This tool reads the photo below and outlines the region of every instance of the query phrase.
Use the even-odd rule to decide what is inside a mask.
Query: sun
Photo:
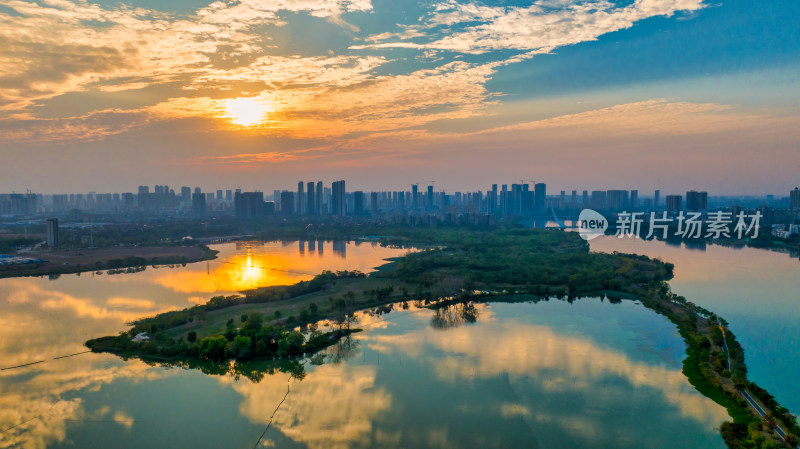
[[[249,127],[266,120],[267,105],[256,98],[250,98],[244,97],[226,100],[224,104],[227,115],[233,123],[242,126]]]

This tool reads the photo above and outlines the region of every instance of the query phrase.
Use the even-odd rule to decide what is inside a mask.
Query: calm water
[[[612,237],[603,237],[591,241],[591,248],[596,251],[616,251],[643,254],[661,259],[675,264],[675,278],[670,283],[674,292],[724,317],[744,348],[750,378],[769,391],[785,406],[795,413],[800,413],[800,384],[796,381],[800,368],[800,260],[786,254],[751,248],[736,249],[712,245],[701,248],[668,245],[664,242]]]
[[[0,447],[44,448],[72,437],[65,431],[75,419],[104,423],[105,427],[118,432],[111,423],[128,423],[129,417],[117,407],[93,410],[86,406],[90,393],[104,387],[115,389],[129,382],[142,386],[157,378],[172,377],[162,370],[154,370],[141,363],[124,363],[114,356],[89,354],[59,359],[55,358],[87,350],[82,344],[89,338],[114,334],[127,329],[126,322],[140,317],[189,306],[218,294],[231,294],[258,286],[296,283],[324,270],[355,270],[369,271],[387,258],[404,255],[406,251],[366,243],[296,242],[234,243],[213,246],[220,251],[217,260],[175,268],[152,268],[133,274],[99,274],[64,275],[55,280],[44,278],[0,279],[0,368],[45,361],[28,367],[0,371],[0,431]],[[132,403],[153,393],[149,388],[128,390],[129,396],[109,396],[111,404]],[[182,414],[195,409],[190,398],[181,395],[179,388],[171,400],[185,408]],[[167,447],[168,438],[163,439],[155,429],[150,447]],[[129,434],[108,447],[128,447],[123,441],[134,437]],[[213,397],[219,393],[198,386],[197,392]],[[205,381],[201,376],[188,383]],[[103,446],[77,445],[86,448]]]
[[[96,353],[53,359],[80,351],[87,338],[119,332],[128,320],[256,286],[294,282],[325,269],[371,269],[384,259],[406,252],[375,246],[325,242],[322,248],[294,242],[257,245],[219,245],[220,261],[177,268],[151,268],[136,274],[63,276],[56,280],[33,278],[0,280],[0,358],[3,368],[33,362],[41,363],[0,372],[0,448],[155,448],[253,448],[274,412],[274,418],[259,447],[357,448],[366,447],[428,448],[471,447],[577,448],[590,447],[725,447],[714,428],[728,416],[722,408],[695,392],[680,372],[684,346],[674,327],[665,319],[630,301],[614,305],[591,298],[571,304],[559,301],[479,306],[476,324],[464,324],[458,309],[438,313],[424,309],[397,310],[381,317],[362,316],[360,326],[366,329],[345,347],[333,348],[323,365],[307,364],[307,376],[300,381],[285,374],[266,375],[260,382],[229,376],[209,376],[195,370],[169,369]]]

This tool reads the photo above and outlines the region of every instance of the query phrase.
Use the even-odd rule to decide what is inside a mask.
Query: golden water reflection
[[[307,242],[262,242],[215,245],[220,252],[217,260],[173,268],[149,268],[138,273],[116,275],[89,273],[62,276],[55,281],[44,278],[0,279],[0,369],[33,364],[0,372],[0,448],[44,448],[53,443],[66,440],[68,422],[100,420],[128,429],[135,425],[136,418],[128,415],[117,405],[98,410],[86,410],[80,391],[95,390],[123,379],[144,380],[180,374],[173,370],[161,370],[136,361],[125,362],[113,355],[86,354],[60,358],[87,350],[82,344],[88,339],[115,334],[127,328],[127,323],[138,318],[189,306],[191,301],[204,302],[216,294],[229,294],[257,287],[292,283],[309,278],[324,270],[358,269],[367,272],[382,264],[384,259],[405,254],[405,250],[385,248],[376,245],[341,242],[336,243],[315,241],[313,245]]]
[[[403,255],[408,251],[382,247],[375,243],[366,243],[335,241],[323,241],[270,242],[260,244],[240,245],[243,250],[235,253],[221,253],[218,260],[207,262],[205,266],[173,272],[159,272],[152,280],[158,284],[177,292],[188,293],[237,292],[261,287],[277,285],[286,285],[309,279],[324,270],[357,270],[367,272],[382,264],[384,259]]]

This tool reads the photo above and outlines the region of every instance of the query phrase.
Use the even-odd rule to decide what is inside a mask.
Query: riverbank
[[[41,276],[88,272],[103,270],[112,270],[153,265],[183,264],[215,259],[217,252],[204,245],[194,245],[190,246],[154,246],[132,247],[115,247],[59,251],[38,251],[26,253],[25,257],[44,260],[44,262],[0,267],[0,278],[31,276]]]

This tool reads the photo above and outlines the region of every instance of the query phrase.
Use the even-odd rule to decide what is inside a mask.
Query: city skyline
[[[588,208],[611,211],[651,211],[664,209],[668,212],[706,212],[723,208],[752,208],[800,211],[800,186],[790,190],[788,196],[778,195],[736,197],[712,195],[709,208],[709,192],[688,189],[685,194],[665,192],[664,196],[659,188],[651,192],[641,192],[637,189],[583,190],[553,190],[548,196],[546,183],[495,183],[485,189],[475,188],[458,191],[435,189],[433,183],[420,190],[420,184],[410,184],[410,190],[381,189],[370,191],[347,189],[345,180],[338,180],[326,186],[322,181],[298,181],[296,190],[273,189],[271,195],[265,195],[264,190],[246,191],[240,188],[205,191],[199,187],[172,188],[168,185],[156,185],[151,193],[150,186],[140,185],[136,192],[100,192],[49,194],[27,193],[0,193],[0,214],[7,217],[80,211],[120,214],[168,215],[178,213],[203,218],[208,215],[233,214],[238,218],[249,219],[261,218],[276,214],[307,216],[329,215],[340,216],[397,211],[429,213],[434,211],[464,214],[518,215],[522,216],[547,215],[549,210],[573,210]]]
[[[0,81],[0,191],[125,191],[127,186],[175,179],[175,184],[214,187],[236,183],[248,191],[267,185],[286,185],[302,176],[325,180],[348,179],[357,190],[373,190],[379,185],[436,182],[456,191],[537,172],[558,190],[576,184],[611,189],[634,185],[641,190],[683,191],[685,186],[726,195],[775,194],[798,184],[795,167],[800,166],[799,83],[800,42],[790,20],[800,12],[796,1],[756,5],[741,1],[668,0],[535,2],[519,5],[450,1],[422,3],[369,0],[170,2],[141,1],[134,7],[115,2],[1,0],[0,5]]]

